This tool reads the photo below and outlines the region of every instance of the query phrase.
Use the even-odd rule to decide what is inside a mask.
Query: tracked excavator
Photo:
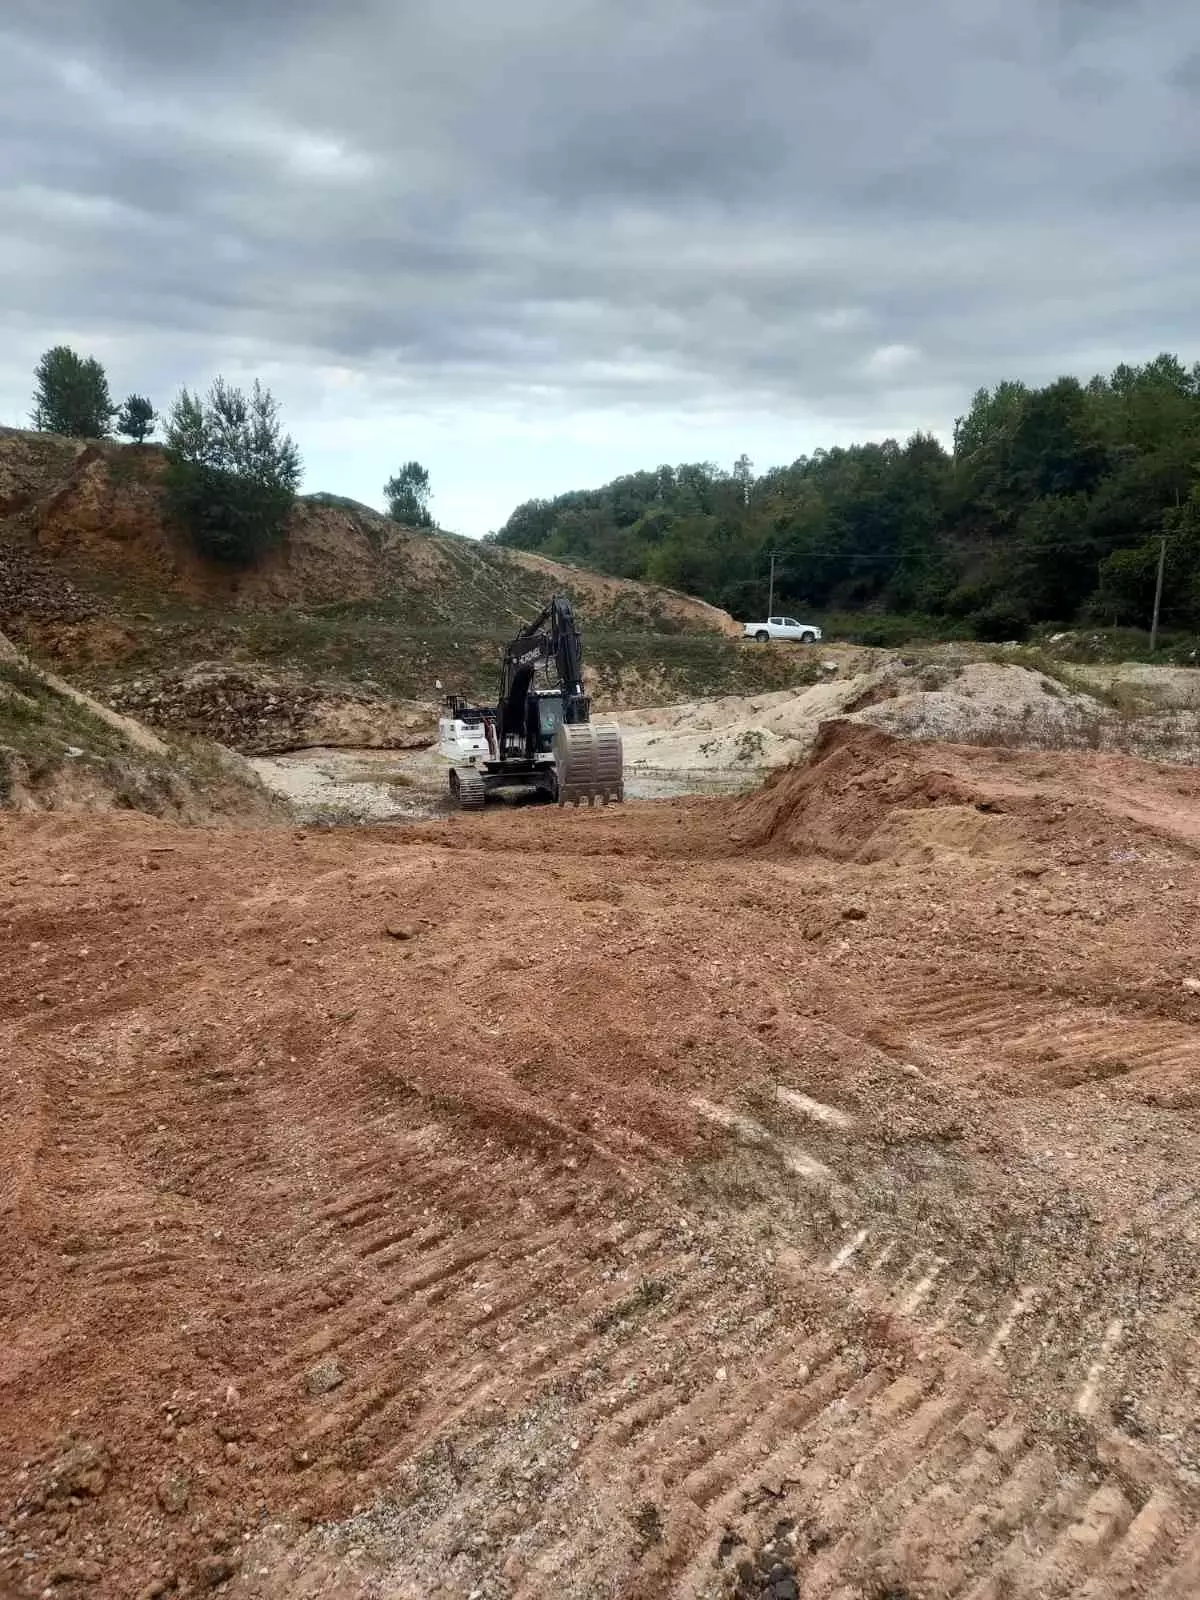
[[[490,796],[501,790],[535,791],[564,805],[618,802],[624,799],[622,742],[618,727],[591,721],[591,703],[583,685],[581,639],[568,599],[557,596],[505,648],[498,701],[494,707],[473,706],[456,696],[449,699],[440,727],[441,748],[460,757],[449,773],[451,799],[463,810],[481,810]]]

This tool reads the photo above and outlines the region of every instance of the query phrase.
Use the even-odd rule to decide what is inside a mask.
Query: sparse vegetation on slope
[[[49,811],[134,810],[189,823],[227,818],[250,822],[285,819],[286,811],[270,797],[239,757],[199,740],[162,740],[31,665],[0,637],[0,808]]]

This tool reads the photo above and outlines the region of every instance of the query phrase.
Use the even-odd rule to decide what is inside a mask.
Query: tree
[[[1075,378],[1061,378],[1031,395],[1013,433],[1011,465],[1013,488],[1024,497],[1091,493],[1106,470],[1106,455],[1094,425],[1085,391]]]
[[[218,377],[204,398],[183,388],[167,418],[165,433],[170,464],[167,476],[168,503],[174,515],[187,529],[200,550],[214,559],[234,564],[251,563],[284,538],[302,471],[299,452],[292,438],[281,431],[277,401],[257,380],[249,395]]]
[[[103,438],[109,434],[114,410],[104,369],[95,358],[84,359],[68,346],[60,345],[45,352],[35,370],[36,387],[34,397],[33,420],[36,429],[72,437]]]
[[[393,520],[411,527],[431,527],[434,519],[428,508],[430,496],[429,473],[419,462],[414,460],[406,463],[386,484],[383,491],[388,504],[388,514]]]
[[[116,432],[140,444],[154,431],[158,419],[150,400],[136,393],[128,396],[116,418]]]

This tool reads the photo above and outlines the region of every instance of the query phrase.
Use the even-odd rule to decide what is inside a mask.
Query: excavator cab
[[[563,701],[561,693],[549,693],[543,692],[529,696],[531,716],[536,726],[536,748],[539,753],[552,752],[555,734],[564,721]]]

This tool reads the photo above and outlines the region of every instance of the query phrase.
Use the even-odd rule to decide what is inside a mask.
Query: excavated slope
[[[161,497],[166,458],[160,447],[76,441],[0,428],[0,538],[49,560],[67,579],[101,580],[153,596],[247,608],[323,606],[349,602],[402,602],[413,621],[506,626],[528,620],[554,588],[572,593],[586,619],[632,628],[738,633],[727,613],[670,590],[602,576],[452,535],[404,528],[366,507],[328,495],[298,501],[285,544],[251,569],[230,573],[200,558],[165,516]],[[15,613],[17,596],[7,596],[0,583],[0,600]]]

